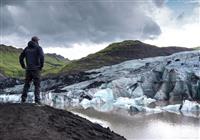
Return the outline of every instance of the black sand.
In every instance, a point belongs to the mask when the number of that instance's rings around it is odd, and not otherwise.
[[[47,106],[43,106],[39,107],[32,104],[0,104],[0,140],[123,140],[126,139],[113,132],[108,128],[104,128],[97,124],[92,123],[85,119],[66,111],[62,110],[58,110]]]

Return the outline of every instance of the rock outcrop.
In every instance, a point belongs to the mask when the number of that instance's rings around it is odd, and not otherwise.
[[[0,80],[3,80],[7,78],[2,74],[0,72]]]

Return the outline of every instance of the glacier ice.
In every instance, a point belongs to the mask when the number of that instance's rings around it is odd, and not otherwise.
[[[0,102],[3,103],[10,102],[14,102],[15,103],[20,102],[20,96],[18,95],[9,95],[3,94],[1,95],[0,96]]]
[[[103,89],[96,92],[93,97],[96,98],[100,98],[102,101],[107,102],[114,100],[113,93],[112,89],[108,88],[107,89]]]
[[[21,95],[19,94],[9,94],[11,95],[7,94],[1,94],[0,97],[0,102],[5,103],[9,102],[12,103],[20,103],[21,99]],[[27,95],[27,102],[30,103],[34,102],[34,93],[33,92],[29,92]]]
[[[127,97],[119,97],[113,105],[119,108],[130,109],[131,104],[132,105],[135,105],[135,103],[134,99],[131,99]]]
[[[200,111],[200,104],[196,103],[198,102],[193,102],[186,100],[185,100],[182,106],[181,111],[187,112],[185,111],[189,112],[194,111]]]
[[[195,118],[200,118],[200,104],[194,101],[185,100],[182,104],[181,104],[170,105],[162,107],[162,110],[168,111],[169,112],[178,114],[186,116],[197,117]]]
[[[179,112],[181,104],[177,104],[173,105],[169,105],[161,108],[163,109],[163,110],[171,112]]]
[[[150,108],[147,108],[147,107],[150,103],[155,102],[155,100],[150,98],[145,97],[147,96],[144,96],[136,98],[120,97],[115,100],[108,100],[105,102],[100,98],[96,98],[96,97],[91,100],[85,99],[83,99],[80,103],[81,106],[85,109],[92,107],[99,111],[110,111],[114,109],[115,107],[115,109],[119,108],[129,110],[134,107],[135,108],[139,111],[146,111],[150,112]]]
[[[89,108],[90,106],[91,108],[91,104],[90,100],[86,99],[83,99],[80,103],[81,106],[85,109]]]

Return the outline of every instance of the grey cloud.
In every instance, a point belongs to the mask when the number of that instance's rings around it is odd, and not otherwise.
[[[7,10],[8,14],[2,18],[5,22],[3,26],[6,33],[14,32],[23,37],[27,36],[36,35],[43,39],[46,44],[55,44],[57,45],[74,43],[79,42],[94,42],[98,43],[105,42],[111,42],[118,39],[145,39],[154,37],[158,36],[161,32],[160,28],[156,22],[146,15],[140,7],[141,3],[137,1],[123,2],[110,0],[104,1],[91,1],[75,2],[70,0],[66,1],[60,1],[56,2],[50,0],[41,2],[43,1],[23,0],[23,5],[13,4],[13,0],[9,0],[7,4],[5,4],[3,8]],[[11,7],[8,11],[8,5],[12,5],[15,7]],[[16,10],[15,14],[11,10]]]
[[[19,5],[17,6],[24,5],[26,1],[26,0],[1,0],[1,5],[0,6],[11,5]]]
[[[12,32],[13,28],[11,27],[15,26],[15,24],[11,14],[8,10],[7,7],[1,7],[1,11],[4,11],[2,12],[1,12],[0,17],[1,23],[0,21],[1,24],[0,29],[4,35],[6,35]]]
[[[156,6],[161,7],[165,4],[167,0],[152,0]]]
[[[159,27],[159,26],[154,24],[153,21],[151,22],[150,23],[145,25],[143,29],[144,34],[142,34],[143,38],[149,38],[153,39],[157,37],[157,35],[161,33],[161,31]]]

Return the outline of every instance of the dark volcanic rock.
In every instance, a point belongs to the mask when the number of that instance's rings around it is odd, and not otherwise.
[[[50,77],[43,77],[41,80],[41,91],[43,92],[51,90],[55,91],[57,93],[63,92],[64,91],[60,89],[64,86],[65,86],[81,82],[83,81],[90,80],[89,75],[91,73],[82,72],[80,72],[78,73],[66,75],[54,76]],[[17,85],[24,84],[24,80],[19,79],[15,78],[7,78],[5,79],[0,79],[0,91],[3,91],[4,89],[13,87]],[[22,88],[20,89],[16,88],[13,92],[17,94],[22,92]],[[34,88],[30,88],[30,91],[34,90],[32,89]],[[4,92],[5,94],[5,91]]]
[[[0,104],[0,139],[3,140],[42,140],[100,140],[123,140],[126,139],[118,135],[113,132],[111,132],[109,128],[104,128],[97,124],[94,124],[87,120],[71,113],[63,110],[59,110],[46,106],[41,107],[30,104]]]
[[[57,60],[61,60],[70,61],[69,59],[62,56],[58,54],[54,53],[48,53],[45,55],[49,55],[48,56],[56,58]]]
[[[0,72],[0,80],[4,80],[6,77],[2,74]]]
[[[84,72],[77,72],[79,73],[70,74],[66,75],[68,74],[52,77],[47,77],[43,78],[41,84],[43,88],[40,90],[44,91],[53,90],[58,93],[59,93],[61,88],[63,87],[61,86],[65,86],[77,83],[84,81],[90,80],[89,76],[88,78],[88,73]]]
[[[15,85],[19,85],[23,83],[23,80],[22,80],[15,78],[6,78],[4,79],[0,79],[0,90],[5,88],[14,87]]]

